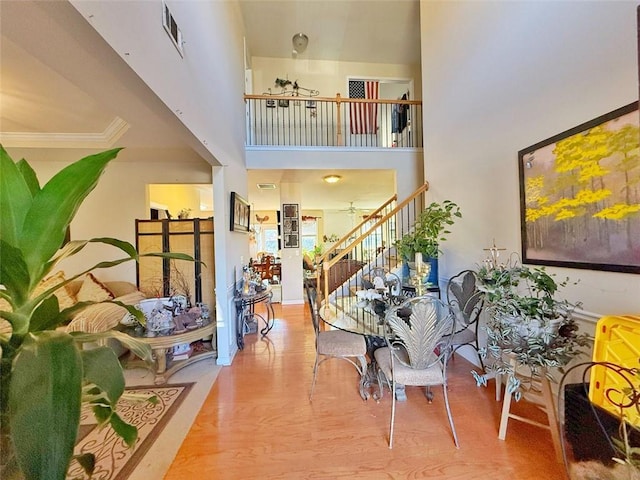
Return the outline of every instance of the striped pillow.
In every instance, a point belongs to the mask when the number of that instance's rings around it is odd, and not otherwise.
[[[88,273],[85,277],[83,282],[76,295],[78,302],[87,301],[100,302],[113,299],[114,295],[106,286],[90,273]]]
[[[58,271],[57,273],[42,280],[33,292],[32,297],[36,297],[45,291],[60,283],[64,282],[66,280],[64,272]],[[54,291],[54,294],[58,299],[60,311],[61,310],[68,308],[74,305],[77,301],[75,296],[69,287],[66,285]]]
[[[66,332],[79,331],[94,333],[107,331],[115,327],[128,315],[128,311],[124,308],[118,305],[110,303],[98,303],[89,306],[74,316],[73,320],[69,324],[66,328]],[[128,305],[135,305],[146,297],[140,291],[135,291],[114,299]]]

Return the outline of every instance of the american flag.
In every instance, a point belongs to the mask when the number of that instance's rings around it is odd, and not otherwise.
[[[352,103],[350,105],[350,128],[351,134],[375,134],[377,131],[377,113],[378,107],[377,103]],[[379,85],[379,81],[349,81],[349,98],[378,99]]]

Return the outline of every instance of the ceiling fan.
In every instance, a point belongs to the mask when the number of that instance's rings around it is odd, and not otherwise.
[[[359,212],[364,212],[368,211],[358,208],[354,206],[354,202],[350,202],[350,206],[346,209],[339,210],[345,212],[350,216],[354,216]]]

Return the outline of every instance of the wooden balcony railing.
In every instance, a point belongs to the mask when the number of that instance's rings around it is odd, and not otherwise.
[[[422,130],[422,102],[402,100],[377,100],[342,98],[338,93],[335,98],[297,96],[257,95],[244,95],[247,113],[247,146],[294,146],[398,148],[419,148],[423,147]]]

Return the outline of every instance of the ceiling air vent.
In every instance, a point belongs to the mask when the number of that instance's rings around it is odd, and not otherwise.
[[[182,34],[176,22],[167,5],[163,1],[163,26],[165,30],[172,40],[173,44],[177,49],[180,55],[183,56],[183,43]]]
[[[259,183],[258,182],[257,187],[259,190],[272,190],[276,189],[276,185],[273,183]]]

